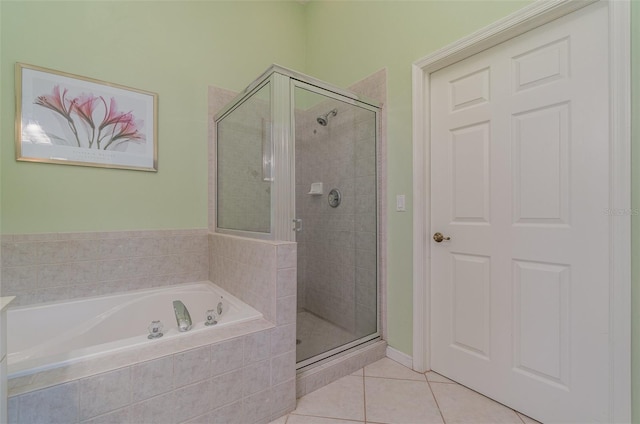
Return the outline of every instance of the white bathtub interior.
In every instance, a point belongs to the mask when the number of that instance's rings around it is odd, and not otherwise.
[[[173,305],[174,300],[181,300],[189,311],[193,324],[192,329],[183,334],[205,331],[210,331],[236,323],[262,318],[261,313],[211,282],[210,281],[134,291],[115,295],[94,297],[71,301],[52,302],[38,305],[13,308],[8,311],[8,366],[9,378],[27,375],[92,358],[108,355],[138,346],[159,343],[179,336]],[[222,313],[216,325],[205,326],[206,311],[217,308],[218,302],[222,302]],[[160,320],[164,326],[163,337],[149,340],[147,327],[155,320]]]

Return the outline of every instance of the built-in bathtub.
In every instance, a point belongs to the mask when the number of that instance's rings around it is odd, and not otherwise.
[[[10,309],[8,318],[9,422],[76,423],[95,420],[109,422],[158,422],[177,423],[189,420],[237,423],[268,422],[293,409],[295,402],[295,353],[283,339],[290,331],[265,319],[261,313],[209,281],[61,302],[54,302]],[[173,300],[181,300],[189,311],[193,324],[190,331],[179,333],[173,307]],[[149,339],[147,327],[156,319],[164,324],[163,337]],[[222,313],[215,325],[205,327],[206,311],[217,308],[221,301]]]
[[[120,294],[15,308],[8,311],[7,341],[8,345],[8,378],[19,377],[87,360],[114,355],[129,350],[163,344],[174,338],[206,331],[213,332],[223,327],[262,318],[262,314],[214,284],[209,282],[197,283],[134,291]],[[188,308],[193,324],[189,332],[179,333],[173,306],[173,300],[179,300]],[[158,319],[164,326],[162,337],[149,339],[148,326]],[[216,325],[204,325],[208,310],[213,310],[217,319]],[[218,316],[218,304],[222,313]]]

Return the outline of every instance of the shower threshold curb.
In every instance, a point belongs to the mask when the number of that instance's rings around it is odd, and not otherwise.
[[[299,398],[345,376],[349,375],[365,366],[385,357],[386,355],[387,342],[383,340],[373,340],[344,353],[325,360],[317,364],[311,365],[303,369],[298,371],[296,378],[296,397]]]

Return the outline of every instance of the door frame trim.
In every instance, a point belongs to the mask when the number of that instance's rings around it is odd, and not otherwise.
[[[610,154],[610,265],[610,365],[609,403],[611,422],[631,422],[631,179],[630,48],[630,0],[570,0],[550,1],[540,0],[480,30],[413,63],[412,70],[413,88],[413,340],[413,368],[421,373],[430,369],[430,245],[430,121],[430,74],[436,71],[598,1],[606,2],[609,10],[609,22]]]

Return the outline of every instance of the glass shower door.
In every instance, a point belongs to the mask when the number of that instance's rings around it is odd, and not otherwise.
[[[378,333],[377,272],[378,245],[377,240],[377,211],[376,110],[368,105],[327,92],[314,86],[296,82],[294,86],[296,217],[300,221],[296,235],[298,246],[298,281],[297,360],[299,368],[376,337]]]

